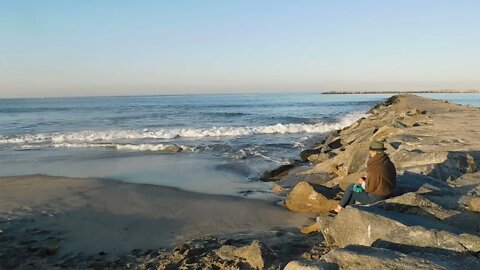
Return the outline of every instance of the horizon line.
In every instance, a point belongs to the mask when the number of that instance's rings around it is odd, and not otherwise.
[[[50,96],[28,97],[0,97],[0,100],[23,99],[51,99],[74,98],[119,97],[147,97],[170,96],[186,96],[209,95],[247,95],[270,94],[341,94],[384,94],[407,93],[433,93],[431,94],[439,93],[452,94],[456,93],[459,94],[480,93],[480,89],[438,89],[434,90],[332,90],[310,91],[302,91],[298,92],[288,91],[270,91],[248,92],[244,93],[238,92],[226,93],[228,92],[208,93],[193,93],[171,94],[141,94],[135,95],[131,94],[121,95],[102,95],[68,96]]]

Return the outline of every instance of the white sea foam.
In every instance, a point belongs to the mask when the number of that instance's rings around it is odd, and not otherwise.
[[[118,150],[131,151],[141,151],[164,152],[190,152],[194,151],[194,148],[187,146],[183,145],[169,144],[137,144],[139,145],[133,144],[108,144],[102,143],[104,144],[94,143],[55,143],[50,146],[57,148],[106,148]],[[30,147],[34,149],[37,147],[34,145]],[[31,148],[25,146],[22,148]]]
[[[238,136],[245,136],[261,134],[286,134],[309,133],[322,133],[337,129],[345,128],[344,127],[367,115],[363,113],[353,113],[345,116],[337,123],[296,124],[280,124],[264,126],[250,127],[216,127],[200,129],[165,129],[151,130],[147,129],[141,130],[118,130],[96,131],[86,131],[63,133],[49,133],[33,134],[17,136],[0,136],[0,144],[49,144],[55,147],[109,147],[120,149],[134,148],[140,151],[142,147],[148,150],[157,147],[160,149],[165,146],[158,144],[151,145],[149,144],[141,144],[137,145],[129,144],[114,144],[119,142],[132,140],[155,139],[194,138]]]

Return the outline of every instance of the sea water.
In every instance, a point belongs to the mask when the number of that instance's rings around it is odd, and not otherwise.
[[[121,181],[171,186],[203,193],[252,195],[269,192],[269,184],[259,181],[260,175],[265,171],[298,159],[301,151],[312,146],[327,132],[344,127],[365,116],[371,106],[389,97],[391,95],[325,95],[313,93],[305,94],[278,94],[197,95],[58,98],[36,99],[0,99],[0,176],[14,175],[41,174],[74,177],[87,177],[108,178]],[[424,94],[428,97],[444,99],[459,103],[480,106],[480,94]]]

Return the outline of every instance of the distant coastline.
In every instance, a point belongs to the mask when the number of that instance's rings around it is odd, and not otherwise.
[[[422,93],[480,93],[480,89],[460,89],[454,90],[450,89],[447,89],[443,90],[428,90],[400,91],[391,91],[387,90],[377,91],[354,91],[348,90],[330,91],[322,92],[322,94],[400,94],[411,93],[415,94]]]

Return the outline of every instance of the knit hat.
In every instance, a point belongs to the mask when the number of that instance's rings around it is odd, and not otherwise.
[[[386,150],[386,148],[385,148],[383,143],[381,142],[376,141],[372,141],[370,145],[369,149],[373,151],[382,150]]]

